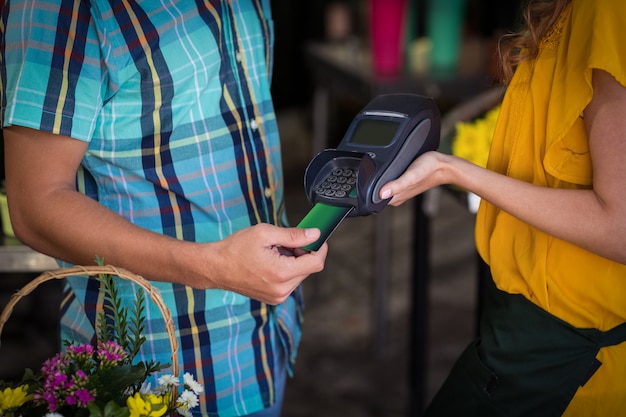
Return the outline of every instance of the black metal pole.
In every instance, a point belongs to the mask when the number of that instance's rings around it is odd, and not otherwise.
[[[422,194],[415,198],[414,205],[414,229],[413,233],[414,243],[413,274],[411,284],[411,291],[412,303],[410,323],[410,342],[409,361],[410,365],[409,416],[414,417],[421,416],[425,407],[425,399],[427,375],[429,304],[428,298],[430,266],[430,250],[429,246],[430,236],[430,221],[423,208],[425,196]]]

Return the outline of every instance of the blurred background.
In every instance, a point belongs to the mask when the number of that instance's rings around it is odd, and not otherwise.
[[[435,189],[400,207],[389,207],[378,215],[346,219],[329,239],[330,251],[325,270],[305,281],[306,307],[304,331],[294,377],[288,381],[283,415],[287,417],[331,417],[418,416],[445,378],[454,361],[474,335],[477,313],[480,307],[480,282],[485,276],[484,265],[478,260],[473,243],[474,212],[463,190]],[[375,95],[393,92],[407,92],[434,97],[442,112],[443,150],[449,150],[456,121],[475,118],[497,102],[497,38],[516,27],[522,0],[320,0],[312,2],[272,0],[275,37],[273,92],[283,147],[287,211],[291,224],[297,224],[310,208],[303,189],[304,167],[319,150],[337,145],[355,114]],[[52,282],[21,301],[3,330],[0,351],[0,380],[19,378],[24,367],[39,367],[42,361],[56,352],[56,322],[61,282]],[[0,251],[0,307],[4,306],[13,292],[45,270],[56,268],[53,261],[24,247],[6,232],[6,215],[2,215],[3,241]]]

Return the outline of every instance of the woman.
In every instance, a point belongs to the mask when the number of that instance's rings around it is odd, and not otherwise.
[[[616,416],[626,414],[626,228],[626,51],[621,41],[626,20],[626,4],[621,0],[572,0],[530,1],[524,14],[527,27],[509,38],[502,49],[502,68],[507,87],[486,170],[456,157],[433,152],[422,155],[400,178],[381,189],[382,198],[393,197],[390,204],[397,205],[428,189],[443,184],[456,184],[482,197],[476,225],[477,248],[492,270],[493,282],[487,290],[479,340],[467,348],[427,411],[428,416]]]

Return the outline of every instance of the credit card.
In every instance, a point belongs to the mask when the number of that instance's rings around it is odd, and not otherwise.
[[[318,228],[321,232],[320,238],[315,242],[302,248],[311,251],[317,251],[330,236],[345,217],[349,214],[353,207],[337,206],[328,205],[323,203],[316,203],[312,208],[296,227],[303,228]]]

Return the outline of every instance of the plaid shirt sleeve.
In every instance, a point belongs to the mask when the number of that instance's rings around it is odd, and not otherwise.
[[[1,126],[19,125],[73,137],[89,144],[77,177],[78,189],[137,225],[179,239],[201,242],[218,241],[238,230],[259,223],[286,224],[283,209],[283,182],[277,125],[270,94],[273,40],[273,24],[268,0],[198,1],[145,1],[7,0],[1,10]],[[200,409],[202,415],[237,416],[255,412],[274,403],[272,362],[276,348],[285,349],[292,365],[300,337],[302,306],[300,289],[281,306],[271,307],[234,293],[218,290],[200,291],[178,285],[155,283],[175,318],[180,345],[179,360],[184,371],[193,373],[206,388]],[[62,336],[78,341],[93,338],[95,317],[103,302],[95,285],[80,279],[69,279],[62,306]],[[148,308],[147,341],[142,356],[169,363],[169,348],[157,308]],[[121,293],[134,293],[131,283],[120,282]]]

